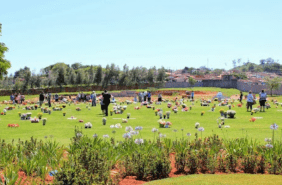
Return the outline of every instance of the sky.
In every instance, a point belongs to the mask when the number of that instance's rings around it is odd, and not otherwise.
[[[38,73],[43,67],[59,62],[70,64],[77,62],[87,65],[100,65],[104,67],[108,64],[114,63],[121,68],[125,63],[130,67],[138,66],[151,67],[155,66],[158,68],[162,66],[173,70],[188,67],[196,67],[205,66],[211,68],[222,68],[229,69],[233,66],[232,61],[241,58],[243,63],[249,61],[259,64],[259,60],[271,57],[276,61],[282,62],[282,14],[281,10],[282,0],[247,0],[228,1],[224,0],[199,0],[195,1],[185,0],[165,0],[159,1],[153,0],[93,0],[58,0],[39,1],[35,0],[11,0],[0,2],[0,23],[2,23],[2,36],[0,42],[4,42],[9,47],[9,51],[4,57],[10,61],[12,65],[8,72],[13,73],[17,70],[26,66]]]

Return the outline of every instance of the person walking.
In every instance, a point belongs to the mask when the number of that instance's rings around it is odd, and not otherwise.
[[[15,96],[12,94],[11,93],[10,99],[13,103],[14,105],[15,101]]]
[[[158,98],[158,102],[162,102],[162,95],[163,94],[159,93]]]
[[[142,92],[139,92],[138,94],[139,102],[142,102],[142,95],[141,97]]]
[[[240,100],[239,98],[240,103],[242,103],[243,95],[242,90],[240,93]]]
[[[151,102],[151,92],[149,90],[147,94],[148,100],[149,105]]]
[[[261,113],[263,108],[263,112],[265,112],[265,107],[266,105],[265,104],[267,96],[266,92],[263,90],[259,93],[260,110]]]
[[[104,92],[103,98],[103,102],[105,107],[105,115],[108,116],[108,107],[110,103],[111,96],[107,91],[106,89]]]
[[[194,91],[192,89],[191,96],[192,102],[194,99]]]
[[[147,98],[147,91],[143,92],[144,96],[144,100],[142,101],[146,102]]]
[[[254,97],[251,90],[250,92],[249,90],[249,93],[247,97],[247,113],[250,107],[250,111],[252,111],[252,106],[254,102]]]
[[[39,104],[41,108],[44,101],[44,95],[42,91],[39,96]]]
[[[92,106],[96,106],[96,99],[97,97],[95,91],[93,91],[92,95],[91,93]]]
[[[59,98],[58,94],[55,94],[55,102],[58,102]]]
[[[219,91],[217,95],[218,101],[219,102],[221,102],[221,100],[223,96],[221,91]]]
[[[51,107],[51,93],[49,91],[48,96],[47,98],[49,107]]]

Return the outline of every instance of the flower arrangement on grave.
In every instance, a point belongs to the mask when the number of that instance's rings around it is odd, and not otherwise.
[[[35,117],[36,118],[32,118],[30,119],[31,123],[39,123],[39,119]]]
[[[203,116],[205,112],[206,111],[202,111],[201,114],[201,116]]]
[[[242,107],[242,104],[239,104],[236,106],[241,107]]]
[[[212,106],[211,111],[214,111],[215,107],[216,106]]]
[[[219,111],[222,117],[223,115],[224,117],[224,109],[220,109]]]
[[[266,106],[267,110],[269,108],[271,108],[271,107],[269,103],[267,103]]]
[[[146,107],[148,108],[152,108],[151,105],[147,105]]]
[[[128,123],[128,120],[126,119],[122,119],[122,123]]]
[[[103,120],[102,121],[103,125],[107,125],[106,124],[107,119],[105,117],[101,119]]]
[[[260,111],[260,109],[259,108],[255,108],[252,110],[256,113]]]
[[[85,122],[83,120],[79,120],[80,123]]]
[[[122,109],[126,110],[127,108],[126,104],[125,106],[122,107]]]
[[[110,115],[112,116],[114,111],[112,110],[110,110]]]
[[[138,106],[137,106],[133,109],[138,110],[141,108]]]
[[[167,105],[168,108],[171,108],[172,106],[171,102],[170,104],[169,102]]]
[[[63,112],[63,116],[67,115],[66,114],[66,112]]]
[[[82,108],[78,107],[77,106],[76,111],[81,111],[81,109]]]
[[[37,116],[40,120],[42,117],[42,113],[38,113]]]
[[[187,108],[187,105],[186,104],[182,104],[182,108]]]
[[[186,108],[182,108],[182,112],[187,112],[188,111],[188,107],[184,107]]]
[[[19,117],[21,117],[21,112],[18,112]]]
[[[176,108],[172,110],[175,112],[173,113],[177,113],[178,111],[178,109]]]
[[[1,112],[1,115],[4,115],[4,112]]]
[[[92,128],[92,124],[90,122],[86,122],[88,123],[84,123],[86,124],[84,125],[86,129],[88,128]]]
[[[127,119],[129,119],[131,114],[129,113],[127,113]]]
[[[21,120],[26,120],[27,116],[26,114],[21,114]]]
[[[161,119],[162,119],[163,113],[162,111],[159,111],[158,114],[160,118]]]
[[[7,127],[12,127],[10,128],[14,127],[12,128],[18,128],[19,126],[19,124],[8,124]]]
[[[159,125],[160,128],[164,128],[164,127],[166,123],[164,120],[161,119],[158,121]]]
[[[171,122],[167,121],[166,123],[165,121],[165,126],[163,127],[167,128],[171,128],[169,127],[173,124]]]
[[[30,118],[32,114],[33,113],[28,112],[27,114],[26,112],[27,119],[31,119]]]
[[[200,125],[200,123],[196,122],[195,124],[195,128],[198,129]]]
[[[35,110],[37,110],[38,106],[39,105],[34,105]]]
[[[257,119],[253,117],[248,121],[253,122],[257,121],[255,120]]]
[[[251,114],[252,116],[255,112],[253,109],[251,112]]]

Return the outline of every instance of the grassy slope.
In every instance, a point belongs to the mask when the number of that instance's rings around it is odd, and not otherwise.
[[[128,123],[122,123],[123,129],[116,129],[115,138],[121,140],[126,126],[133,126],[131,127],[141,126],[144,128],[141,133],[141,136],[146,139],[153,139],[155,135],[150,131],[154,127],[158,128],[158,122],[159,117],[155,115],[154,110],[143,107],[139,110],[134,110],[134,105],[129,105],[124,114],[120,115],[109,116],[106,127],[102,125],[102,118],[100,106],[92,108],[88,111],[85,104],[67,106],[65,110],[67,114],[66,118],[62,116],[62,111],[53,111],[51,115],[45,114],[42,116],[47,118],[47,125],[43,127],[41,122],[36,124],[29,121],[21,121],[18,115],[19,110],[21,113],[32,112],[32,117],[36,116],[41,111],[39,110],[28,111],[22,110],[23,106],[12,111],[8,111],[6,116],[0,116],[0,137],[10,141],[14,138],[28,139],[32,136],[42,140],[44,136],[53,135],[55,139],[63,144],[69,143],[70,139],[73,135],[75,126],[83,127],[85,122],[90,122],[94,125],[92,129],[83,129],[84,134],[91,136],[96,133],[100,136],[106,134],[113,135],[109,125],[120,123],[122,118],[126,118],[126,113],[131,113],[131,117],[137,119],[130,119]],[[181,129],[184,128],[183,135],[185,136],[187,132],[192,133],[191,139],[193,139],[195,134],[197,131],[194,127],[195,123],[198,122],[206,129],[203,133],[203,137],[213,134],[217,134],[221,137],[228,139],[242,137],[246,137],[255,139],[264,144],[264,138],[273,136],[269,126],[275,122],[281,127],[281,126],[277,120],[281,119],[281,112],[277,111],[282,109],[280,106],[277,110],[271,103],[272,108],[267,110],[267,112],[258,113],[253,116],[258,117],[263,117],[263,119],[259,119],[254,122],[249,122],[249,120],[252,116],[248,113],[247,113],[245,108],[241,108],[235,107],[236,113],[236,119],[230,119],[226,120],[225,125],[231,125],[229,129],[225,128],[221,129],[217,128],[216,120],[219,116],[219,107],[216,108],[215,112],[211,112],[209,107],[201,107],[198,102],[192,110],[188,112],[183,112],[179,110],[178,114],[172,113],[170,121],[173,123],[172,128],[166,129],[162,128],[158,130],[169,137],[174,139],[182,137]],[[16,123],[20,124],[20,128],[8,128],[6,125],[10,123]],[[164,102],[162,105],[154,105],[158,108],[163,108],[164,112],[169,110]],[[276,139],[281,139],[282,131],[280,127],[275,136]],[[77,120],[68,120],[69,116],[74,116],[78,118]],[[74,109],[78,106],[82,108],[82,111],[78,112]],[[205,111],[204,117],[200,115],[201,111]],[[80,119],[84,120],[84,123],[78,123],[79,118]],[[177,133],[172,132],[173,129],[178,129]],[[1,110],[7,105],[3,105],[0,109]],[[191,103],[185,102],[189,106]],[[227,110],[227,107],[222,107],[226,110]],[[119,118],[121,119],[112,119],[114,118]],[[237,105],[238,101],[234,104]]]
[[[176,178],[170,178],[162,180],[154,181],[145,184],[148,185],[178,185],[183,184],[183,185],[187,184],[192,185],[273,185],[282,184],[282,178],[281,176],[273,175],[261,175],[255,174],[257,175],[245,174],[239,174],[217,175],[212,175],[208,174],[210,175],[191,175],[183,176]]]

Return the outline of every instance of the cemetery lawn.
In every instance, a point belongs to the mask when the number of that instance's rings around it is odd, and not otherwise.
[[[148,185],[176,185],[180,184],[199,185],[227,185],[225,184],[232,185],[271,185],[282,184],[282,177],[278,175],[274,175],[244,174],[229,174],[225,175],[211,174],[203,174],[199,175],[191,175],[183,176],[175,178],[171,178],[160,180],[149,182],[145,184]]]
[[[180,107],[178,107],[178,113],[173,113],[172,109],[167,108],[167,103],[163,103],[159,105],[152,104],[157,108],[162,108],[164,113],[171,110],[170,120],[172,124],[171,128],[159,128],[158,120],[160,116],[155,116],[155,112],[151,108],[141,107],[140,103],[127,105],[122,103],[127,107],[123,114],[115,114],[107,116],[107,122],[105,126],[102,123],[103,116],[99,105],[88,110],[86,107],[89,103],[85,104],[81,103],[77,105],[72,104],[61,111],[52,111],[51,115],[43,113],[43,118],[47,118],[47,122],[44,127],[41,120],[39,123],[32,123],[28,120],[20,120],[18,112],[24,113],[31,112],[33,118],[42,111],[40,109],[34,110],[23,110],[24,106],[16,106],[15,110],[7,111],[7,115],[0,115],[0,139],[5,139],[8,143],[15,139],[27,140],[31,137],[44,140],[46,135],[50,140],[50,135],[54,136],[51,140],[55,140],[62,144],[67,145],[70,143],[70,138],[74,136],[74,132],[75,126],[82,128],[83,134],[91,137],[96,133],[100,137],[106,134],[118,140],[123,140],[122,136],[125,132],[125,126],[131,126],[134,128],[141,125],[143,129],[139,135],[134,137],[153,140],[155,134],[151,132],[152,128],[158,128],[160,133],[165,134],[167,138],[178,139],[185,137],[188,132],[192,134],[190,139],[194,139],[197,132],[200,137],[206,137],[215,134],[224,139],[245,138],[251,139],[259,143],[264,144],[264,138],[272,138],[272,131],[269,126],[274,123],[277,123],[279,127],[275,132],[275,140],[282,140],[282,126],[281,122],[282,114],[282,106],[276,107],[273,103],[269,101],[271,108],[266,110],[266,112],[261,112],[255,113],[252,117],[245,107],[246,102],[244,99],[244,104],[241,108],[237,107],[238,101],[233,104],[236,106],[231,109],[236,111],[235,119],[226,119],[223,128],[219,129],[216,121],[220,116],[219,109],[229,110],[227,106],[221,107],[216,106],[215,111],[211,113],[211,107],[213,103],[206,107],[201,107],[199,101],[187,112],[182,112]],[[110,126],[118,123],[122,125],[122,129],[117,129],[114,135]],[[204,127],[204,131],[201,133],[195,129],[195,122],[200,122],[200,127]],[[91,122],[93,126],[91,129],[84,129],[84,123]],[[9,124],[19,124],[20,128],[10,128],[6,126]],[[122,123],[122,118],[126,120],[127,113],[131,114],[130,118],[127,123]],[[254,122],[248,121],[253,117],[262,117],[262,119],[258,119]],[[185,103],[188,107],[193,104],[185,99]],[[9,105],[2,104],[0,108],[1,111]],[[142,108],[139,110],[134,110],[135,105]],[[68,120],[72,116],[76,117],[76,120]],[[76,111],[76,107],[80,107],[82,111]],[[206,111],[202,117],[201,111]],[[224,128],[227,124],[231,128]],[[112,108],[112,103],[109,108],[109,112]],[[66,112],[66,117],[63,116],[63,112]],[[79,120],[83,120],[83,123],[79,123]],[[280,97],[274,99],[282,100]],[[257,103],[254,107],[258,107]],[[177,132],[173,132],[176,128]]]

